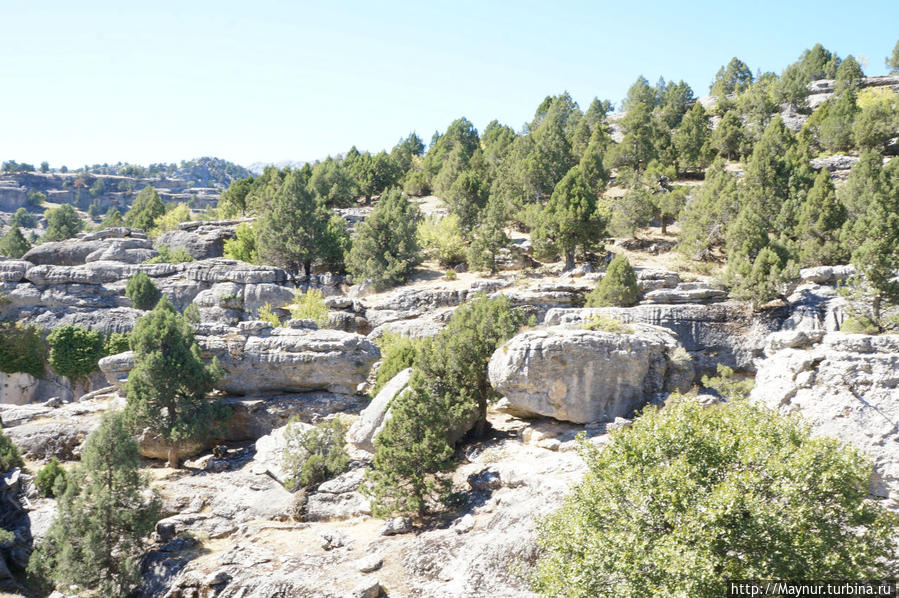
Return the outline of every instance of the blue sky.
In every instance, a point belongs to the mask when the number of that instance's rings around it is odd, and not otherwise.
[[[595,96],[619,102],[638,75],[688,81],[697,95],[705,95],[717,68],[736,54],[755,69],[779,71],[817,41],[841,55],[869,57],[868,75],[885,74],[883,61],[899,38],[899,1],[865,0],[852,6],[843,1],[731,1],[499,2],[458,0],[453,2],[297,2],[205,0],[144,2],[58,1],[24,2],[0,1],[0,158],[37,163],[47,159],[53,167],[122,161],[149,164],[213,155],[244,164],[259,161],[310,160],[345,151],[351,145],[375,151],[389,147],[413,129],[425,140],[463,114],[481,130],[493,118],[519,129],[546,95],[569,91],[584,109]]]

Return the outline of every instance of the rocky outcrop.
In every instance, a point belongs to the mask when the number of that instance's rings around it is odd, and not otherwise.
[[[182,223],[183,227],[179,226],[179,229],[165,232],[156,239],[155,246],[158,250],[161,246],[166,246],[173,250],[178,249],[184,250],[196,260],[224,257],[224,241],[236,237],[234,221],[227,221],[226,225],[220,222],[200,223]]]
[[[508,411],[527,416],[539,415],[579,423],[612,421],[617,417],[629,415],[647,403],[655,394],[681,387],[686,390],[692,382],[693,375],[688,356],[675,364],[674,352],[678,348],[673,334],[664,329],[635,324],[631,333],[616,333],[559,327],[525,332],[515,337],[499,348],[491,358],[488,370],[491,385],[509,401]]]
[[[591,317],[609,317],[624,323],[637,323],[663,327],[673,332],[679,342],[692,356],[697,374],[714,373],[719,362],[740,371],[755,371],[754,360],[762,355],[766,337],[770,332],[779,328],[783,314],[778,313],[754,315],[749,305],[733,302],[722,302],[710,304],[640,305],[628,308],[607,307],[603,308],[549,309],[544,323],[549,326],[559,325],[580,326]]]
[[[145,248],[150,248],[150,244],[146,239],[146,235],[140,229],[116,228],[111,228],[93,233],[83,233],[76,238],[57,242],[48,242],[35,246],[24,255],[22,259],[36,265],[54,265],[71,266],[82,265],[88,261],[88,257],[96,252],[108,249],[117,243],[128,249]],[[118,238],[122,241],[110,241]]]
[[[198,325],[196,340],[204,357],[208,359],[217,358],[226,373],[215,387],[228,393],[243,395],[268,391],[283,392],[299,392],[321,390],[348,395],[355,394],[360,384],[364,383],[373,364],[381,357],[377,346],[364,336],[333,330],[319,330],[307,328],[273,328],[267,322],[242,322],[256,326],[230,327],[219,325]],[[100,361],[100,367],[110,383],[121,387],[133,365],[133,354],[127,352],[104,358]]]
[[[349,429],[347,435],[347,442],[359,449],[372,453],[374,452],[374,440],[383,428],[389,418],[389,407],[394,398],[400,394],[407,386],[413,372],[412,368],[407,368],[396,375],[384,386],[361,413],[359,418]]]
[[[881,496],[899,497],[899,413],[899,335],[872,336],[834,332],[823,335],[819,334],[798,333],[791,337],[775,337],[769,344],[769,356],[759,364],[755,387],[750,395],[752,399],[785,413],[799,413],[811,424],[816,432],[850,443],[873,458],[875,465],[873,492]]]

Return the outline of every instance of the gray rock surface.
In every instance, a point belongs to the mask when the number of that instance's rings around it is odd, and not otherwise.
[[[799,413],[810,422],[816,432],[850,443],[873,458],[875,465],[873,492],[881,496],[899,497],[899,432],[896,425],[899,414],[899,335],[872,336],[837,333],[825,334],[819,344],[803,343],[804,348],[772,344],[773,353],[760,364],[751,398],[783,413]]]
[[[359,418],[349,429],[347,435],[347,442],[359,449],[372,453],[374,452],[374,440],[389,418],[389,407],[394,398],[400,394],[407,386],[412,374],[412,368],[407,368],[396,375],[386,384],[382,388],[361,413]]]
[[[540,415],[578,423],[611,421],[620,416],[628,415],[648,402],[654,394],[673,389],[667,385],[671,356],[677,347],[673,334],[664,329],[643,325],[633,325],[633,333],[623,334],[558,327],[524,332],[497,349],[491,358],[488,370],[491,385],[508,400],[511,409],[522,415]]]

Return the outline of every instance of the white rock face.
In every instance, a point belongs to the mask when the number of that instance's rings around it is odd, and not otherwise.
[[[871,456],[875,463],[873,492],[881,496],[899,495],[899,400],[899,335],[872,336],[856,334],[830,333],[824,336],[821,343],[808,349],[793,348],[788,344],[760,363],[751,398],[786,413],[798,412],[811,423],[816,432],[850,443]]]
[[[310,431],[314,426],[301,422],[295,422],[274,430],[269,434],[258,439],[255,444],[256,452],[253,461],[252,469],[255,474],[267,473],[283,485],[290,479],[291,473],[284,470],[283,463],[284,452],[288,447],[288,438],[285,434],[290,426],[299,426],[299,434]]]
[[[666,391],[666,381],[674,368],[668,355],[678,347],[673,334],[664,329],[643,325],[632,325],[634,333],[623,334],[558,327],[525,332],[510,340],[493,354],[488,369],[491,385],[507,398],[511,410],[520,414],[540,415],[577,423],[612,421],[617,417],[627,415],[649,401],[654,394]]]
[[[360,413],[360,417],[349,429],[347,435],[347,442],[362,450],[373,453],[374,449],[373,443],[375,438],[381,431],[389,418],[389,407],[394,398],[402,392],[407,386],[412,374],[412,368],[407,368],[396,375],[383,387],[365,409]]]

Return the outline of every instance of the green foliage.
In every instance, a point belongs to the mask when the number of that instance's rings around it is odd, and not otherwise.
[[[746,64],[736,57],[733,57],[726,67],[722,66],[718,71],[710,88],[710,94],[723,99],[727,95],[733,93],[739,93],[747,90],[753,81],[753,77],[752,72]]]
[[[711,148],[718,152],[723,157],[733,160],[739,157],[744,146],[744,139],[745,135],[739,115],[733,110],[725,113],[717,128],[712,131],[709,141]]]
[[[48,463],[42,468],[38,472],[34,482],[40,495],[44,497],[60,497],[65,493],[67,485],[67,475],[65,470],[61,467],[57,458],[53,456]]]
[[[627,325],[611,317],[603,316],[591,316],[583,323],[583,329],[587,330],[613,333],[618,334],[629,334],[634,332],[633,327]]]
[[[418,223],[421,219],[421,214],[417,206],[411,203],[394,187],[384,194],[368,218],[358,226],[355,238],[347,259],[347,266],[355,282],[372,281],[375,287],[381,289],[401,283],[410,277],[415,267],[421,260],[420,250],[416,233]]]
[[[11,546],[15,540],[16,537],[14,533],[8,530],[0,528],[0,548],[5,548]]]
[[[63,206],[45,211],[44,215],[47,220],[47,227],[43,236],[43,241],[61,241],[73,237],[83,229],[84,224],[72,206],[68,204],[63,204]]]
[[[129,278],[126,287],[126,296],[133,301],[135,308],[142,310],[149,310],[154,308],[162,295],[150,278],[144,272],[140,271]]]
[[[167,245],[160,245],[157,247],[158,255],[143,262],[147,264],[166,263],[170,263],[174,264],[190,262],[194,261],[194,257],[183,247],[172,249]]]
[[[253,188],[255,181],[253,177],[234,180],[222,194],[217,205],[219,212],[223,218],[231,218],[238,215],[246,215],[249,208],[247,197]]]
[[[589,469],[584,479],[570,493],[563,507],[538,523],[538,544],[542,552],[533,581],[535,590],[544,596],[587,597],[610,595],[626,597],[665,596],[716,598],[727,594],[727,579],[877,579],[894,577],[896,550],[893,540],[899,528],[896,516],[869,499],[871,460],[834,440],[812,435],[807,425],[741,400],[710,407],[682,399],[662,409],[647,408],[631,428],[615,433],[601,450],[583,440],[581,450]]]
[[[127,414],[136,425],[148,427],[152,432],[158,433],[169,448],[169,462],[172,467],[179,467],[179,443],[208,437],[225,415],[219,406],[205,397],[222,373],[215,359],[209,367],[202,362],[192,326],[179,315],[167,298],[163,297],[152,311],[138,320],[131,336],[131,346],[134,352],[134,366],[129,375],[127,383]]]
[[[34,228],[37,224],[37,220],[35,216],[29,212],[24,207],[20,207],[16,211],[10,221],[10,226],[24,228]]]
[[[288,486],[293,489],[317,485],[334,477],[348,470],[350,461],[345,448],[345,439],[346,427],[339,417],[320,423],[313,428],[305,431],[292,420],[285,431],[286,448],[283,454],[282,468],[289,474]]]
[[[308,184],[310,190],[321,202],[330,207],[348,207],[354,203],[354,182],[347,168],[338,160],[328,157],[325,161],[317,163],[314,167]]]
[[[165,207],[161,199],[156,191],[153,187],[148,185],[142,190],[138,194],[124,218],[125,224],[130,227],[142,229],[149,232],[153,227],[155,220],[165,213]]]
[[[468,265],[473,269],[487,270],[493,273],[497,270],[496,258],[501,250],[508,246],[510,241],[504,231],[506,216],[504,202],[498,196],[492,196],[479,216],[478,223],[472,231],[466,258]]]
[[[8,373],[22,372],[27,373],[37,378],[43,377],[47,358],[47,347],[40,328],[18,322],[0,322],[0,371]]]
[[[686,206],[680,220],[680,229],[678,247],[681,251],[692,257],[701,259],[708,258],[712,249],[724,244],[728,224],[734,220],[739,210],[739,197],[736,177],[725,169],[725,161],[719,157],[706,172],[705,180],[690,202]]]
[[[420,340],[413,339],[401,334],[385,331],[377,342],[381,352],[382,359],[376,375],[374,384],[369,394],[373,397],[377,395],[387,382],[402,371],[414,365],[421,344]]]
[[[270,303],[266,302],[263,306],[259,308],[258,315],[258,319],[264,321],[271,323],[275,327],[279,327],[281,324],[280,318],[274,312]]]
[[[305,319],[312,320],[321,328],[327,327],[329,320],[329,308],[325,303],[323,294],[320,289],[310,288],[304,293],[299,288],[295,288],[293,303],[287,306],[291,313],[291,317],[295,319]]]
[[[800,261],[803,266],[832,265],[846,263],[849,254],[840,241],[840,232],[846,220],[846,209],[838,199],[828,169],[822,169],[800,210],[799,221],[794,234],[800,243]]]
[[[879,150],[884,149],[899,127],[899,95],[888,89],[879,88],[864,90],[858,94],[857,104],[860,109],[852,128],[852,136],[857,146],[862,150],[870,149]]]
[[[264,211],[255,226],[256,234],[255,247],[260,259],[267,263],[284,268],[294,273],[311,274],[313,261],[320,256],[328,256],[329,260],[340,260],[346,235],[345,231],[332,224],[332,212],[313,197],[306,187],[301,171],[292,171],[286,177],[268,204],[264,206]]]
[[[237,226],[235,230],[236,237],[232,239],[226,239],[224,243],[224,255],[228,257],[249,263],[258,263],[257,244],[257,240],[255,230],[251,224],[244,223]]]
[[[147,493],[148,479],[139,472],[140,462],[137,445],[127,429],[120,414],[107,412],[98,428],[89,436],[84,449],[81,462],[58,502],[58,514],[44,538],[33,553],[28,566],[28,575],[33,586],[57,586],[67,590],[72,584],[104,596],[119,597],[130,595],[140,581],[139,561],[144,549],[143,540],[152,530],[160,515],[160,501],[155,495]]]
[[[615,168],[628,168],[639,171],[646,167],[657,156],[655,133],[653,129],[651,110],[646,104],[641,102],[630,108],[625,116],[621,121],[625,134],[621,142],[612,148],[608,154],[609,166]]]
[[[487,404],[498,397],[487,379],[487,364],[492,353],[519,329],[525,318],[522,312],[511,307],[507,297],[489,299],[482,294],[458,307],[446,328],[434,337],[422,341],[413,358],[416,367],[409,384],[409,390],[396,397],[391,404],[392,416],[375,440],[374,468],[369,475],[366,490],[373,498],[373,513],[380,515],[391,513],[422,513],[431,505],[444,502],[448,498],[451,485],[445,474],[453,467],[453,442],[474,422],[474,436],[480,437],[486,429]]]
[[[117,208],[110,208],[107,212],[104,218],[98,226],[98,229],[103,229],[117,227],[125,227],[125,222],[120,212]]]
[[[186,321],[192,324],[197,324],[201,322],[201,317],[198,305],[195,303],[190,303],[183,311],[183,315]]]
[[[114,355],[120,353],[130,350],[130,333],[125,333],[113,332],[106,339],[103,350],[104,356]]]
[[[177,229],[180,223],[191,220],[191,212],[188,205],[184,203],[178,203],[177,205],[171,206],[162,214],[155,218],[152,229],[150,232],[150,237],[157,237],[165,232]]]
[[[678,166],[682,169],[701,169],[707,166],[711,159],[711,152],[710,141],[712,131],[708,116],[701,103],[696,102],[692,109],[687,112],[673,136],[672,141],[677,151],[678,159]]]
[[[25,205],[32,208],[37,208],[43,205],[47,198],[47,197],[44,193],[37,191],[32,190],[27,193]]]
[[[747,254],[737,254],[743,256],[738,259],[728,258],[727,280],[731,287],[730,294],[736,298],[750,301],[755,309],[768,302],[781,297],[787,284],[798,277],[798,268],[794,261],[788,259],[786,252],[780,245],[764,245],[750,262]]]
[[[603,277],[586,297],[586,307],[618,306],[631,306],[637,303],[639,296],[639,290],[635,273],[626,257],[618,254],[610,263]]]
[[[451,280],[456,280],[457,276],[456,270],[452,269],[447,269],[445,273],[445,278],[448,280],[453,281]]]
[[[886,67],[890,69],[891,74],[899,74],[899,41],[895,44],[891,57],[885,59]]]
[[[99,360],[104,356],[104,337],[100,332],[73,325],[65,325],[54,329],[47,337],[47,341],[50,348],[49,357],[49,364],[56,373],[74,380],[84,377],[97,369]]]
[[[711,377],[704,375],[701,379],[703,386],[711,389],[717,392],[720,396],[729,401],[747,398],[754,385],[753,379],[749,378],[738,379],[734,377],[734,373],[733,369],[725,365],[719,363],[717,366],[717,376]]]
[[[869,318],[863,315],[858,315],[860,316],[850,317],[845,319],[840,328],[840,332],[847,333],[874,335],[880,332],[878,325]]]
[[[31,244],[24,237],[18,225],[13,225],[0,239],[0,255],[16,259],[21,258],[31,248]]]
[[[564,254],[566,270],[574,267],[576,249],[581,248],[584,252],[597,248],[601,248],[606,226],[605,218],[597,208],[596,194],[587,183],[579,167],[575,166],[564,176],[555,188],[549,201],[537,215],[532,232],[532,238],[537,255],[547,255]]]
[[[2,428],[0,428],[0,473],[4,473],[13,468],[18,467],[23,467],[24,463],[17,448],[9,438],[2,432]]]
[[[425,256],[429,259],[434,259],[443,267],[454,266],[465,261],[467,244],[462,234],[459,224],[459,217],[454,214],[449,214],[441,218],[433,217],[421,220],[417,229],[418,242]]]

